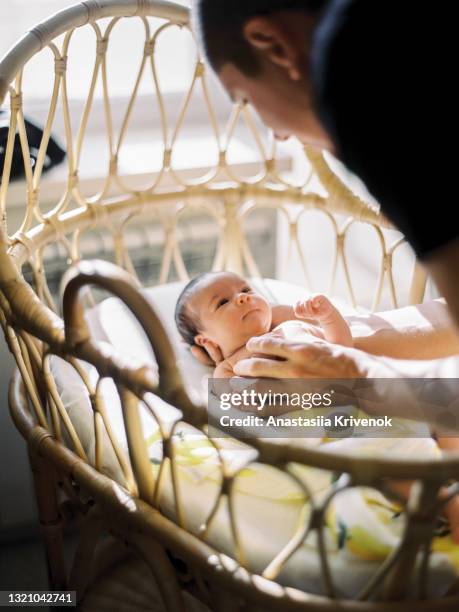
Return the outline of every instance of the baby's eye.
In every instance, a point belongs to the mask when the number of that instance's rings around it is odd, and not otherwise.
[[[224,305],[224,304],[228,303],[229,300],[227,298],[223,298],[219,300],[217,304],[217,309]]]
[[[242,292],[246,293],[251,292],[252,292],[252,289],[250,287],[246,287],[242,289]]]

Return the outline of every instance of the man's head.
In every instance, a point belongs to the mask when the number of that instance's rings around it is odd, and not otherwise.
[[[233,100],[249,102],[255,107],[264,121],[281,140],[294,134],[303,142],[331,148],[330,143],[313,109],[309,66],[312,35],[318,19],[328,0],[197,0],[194,15],[195,25],[208,60]]]
[[[271,307],[264,297],[256,293],[244,279],[235,274],[227,272],[214,272],[201,275],[191,281],[184,289],[178,299],[175,312],[175,318],[178,329],[183,338],[188,344],[220,349],[225,358],[241,347],[252,337],[269,331],[272,318]]]

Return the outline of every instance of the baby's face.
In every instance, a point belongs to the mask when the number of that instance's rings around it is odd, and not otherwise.
[[[191,299],[188,306],[197,316],[201,324],[201,332],[194,340],[199,344],[204,345],[202,340],[209,340],[219,346],[225,357],[244,345],[251,337],[265,333],[270,329],[272,318],[271,307],[265,298],[255,292],[245,280],[233,273],[222,273],[204,279]]]

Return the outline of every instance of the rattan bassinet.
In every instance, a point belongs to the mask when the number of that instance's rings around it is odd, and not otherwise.
[[[178,116],[172,123],[158,77],[158,41],[171,28],[189,29],[187,8],[158,0],[88,0],[58,13],[29,32],[0,62],[0,100],[12,110],[0,194],[2,221],[0,239],[0,318],[5,337],[18,368],[10,387],[11,416],[28,444],[45,544],[51,589],[76,589],[82,609],[153,610],[369,610],[456,610],[459,604],[458,581],[452,581],[439,598],[431,595],[431,544],[438,509],[433,501],[440,486],[459,475],[459,460],[369,459],[341,456],[278,440],[252,440],[247,460],[229,469],[221,446],[206,435],[207,412],[185,386],[171,342],[158,315],[139,288],[141,284],[124,238],[129,224],[154,224],[165,236],[157,285],[167,284],[173,270],[182,282],[188,277],[178,236],[179,221],[188,213],[204,215],[213,220],[217,245],[211,267],[261,276],[243,221],[263,210],[278,224],[283,219],[290,243],[306,273],[306,263],[302,248],[301,219],[314,212],[328,221],[334,251],[332,277],[341,265],[348,294],[355,305],[352,271],[346,255],[353,227],[362,224],[372,229],[379,265],[373,308],[386,287],[395,306],[398,298],[393,261],[403,239],[390,243],[384,229],[390,226],[374,208],[355,195],[332,171],[322,153],[305,151],[314,179],[293,185],[280,170],[273,147],[267,147],[248,108],[235,106],[225,129],[221,128],[209,91],[204,63],[198,58]],[[415,479],[419,485],[395,549],[380,563],[372,565],[372,575],[353,597],[336,588],[324,535],[326,510],[334,497],[359,486],[380,488],[385,477]],[[270,561],[254,573],[239,522],[237,483],[242,471],[261,467],[292,481],[299,500],[296,528]],[[161,453],[153,472],[142,429],[139,405],[159,398],[180,409],[183,422],[199,430],[218,466],[213,499],[198,529],[191,527],[190,502],[183,493],[180,472],[183,461],[173,440],[176,425],[160,430]],[[89,333],[84,311],[97,299],[89,284],[119,297],[139,320],[155,353],[158,368],[135,365]],[[125,179],[119,161],[142,76],[150,71],[161,161],[145,187],[132,187]],[[127,107],[118,124],[112,113],[107,55],[112,34],[124,19],[139,21],[145,34],[144,49]],[[42,143],[32,168],[24,120],[23,71],[34,56],[47,53],[54,59],[54,81]],[[218,150],[214,167],[196,178],[177,171],[173,159],[193,93],[208,112],[208,121]],[[98,193],[88,197],[79,168],[97,82],[101,84],[106,147],[110,150],[105,179]],[[72,48],[72,38],[80,27],[93,32],[95,53],[90,85],[80,118],[73,116],[67,93],[67,64]],[[47,143],[59,112],[63,123],[67,153],[67,181],[47,210],[40,190]],[[57,384],[53,355],[65,363],[86,393],[91,411],[92,453],[88,449],[63,400],[66,385]],[[322,584],[313,592],[291,585],[282,570],[307,538],[316,537],[315,561]],[[250,176],[240,176],[227,160],[236,124],[244,119],[260,155],[260,163]],[[65,252],[68,268],[61,310],[49,287],[47,249],[58,244]],[[339,472],[341,476],[322,501],[313,503],[305,483],[298,478],[295,466],[317,469],[318,474]],[[9,210],[11,161],[15,142],[23,151],[26,188],[22,209]],[[110,428],[110,410],[101,381],[113,378],[121,400],[127,447],[122,448]],[[113,263],[90,260],[83,250],[86,235],[100,231],[109,236]],[[78,526],[79,542],[71,569],[65,570],[62,533],[67,524]],[[231,552],[209,536],[222,503]],[[416,265],[408,290],[410,304],[422,301],[427,280]],[[163,488],[168,487],[174,511],[164,512],[160,500]],[[108,446],[119,473],[118,481],[106,467]],[[91,377],[85,364],[92,364],[101,378]],[[311,512],[300,511],[308,498]],[[262,535],[251,546],[264,546]],[[22,218],[13,226],[19,210]]]

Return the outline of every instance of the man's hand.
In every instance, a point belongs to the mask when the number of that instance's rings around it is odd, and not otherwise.
[[[306,333],[297,339],[284,338],[280,329],[262,336],[253,338],[246,344],[248,351],[261,355],[239,361],[234,367],[235,374],[246,377],[293,378],[364,378],[368,376],[370,362],[376,358],[352,348],[335,345]]]
[[[437,425],[439,403],[456,416],[454,407],[449,406],[446,387],[441,379],[459,378],[459,356],[435,360],[402,360],[372,355],[351,347],[332,344],[306,333],[298,338],[286,338],[280,329],[263,336],[252,338],[247,344],[247,349],[258,356],[239,361],[234,367],[234,373],[238,376],[260,379],[255,383],[257,389],[271,388],[276,379],[299,379],[298,384],[304,386],[304,379],[313,379],[313,385],[323,386],[324,379],[340,379],[343,383],[335,400],[340,400],[341,405],[346,404],[346,397],[352,404],[356,399],[360,408],[369,414],[403,418]],[[437,384],[434,404],[425,389],[416,382],[428,378]],[[455,425],[449,425],[450,429],[459,429],[459,420]],[[343,379],[349,379],[349,386]],[[394,379],[385,383],[384,379]],[[414,379],[411,384],[408,379]]]

